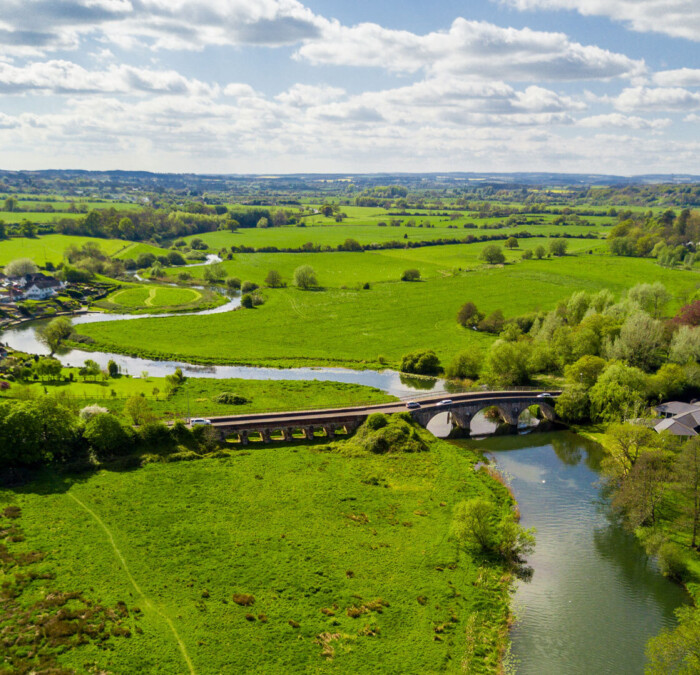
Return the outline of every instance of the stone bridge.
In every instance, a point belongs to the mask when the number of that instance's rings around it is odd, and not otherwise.
[[[471,420],[479,411],[494,407],[506,423],[517,426],[519,415],[532,405],[538,405],[543,416],[550,421],[556,417],[551,403],[561,392],[523,391],[481,391],[450,395],[450,403],[443,404],[445,395],[417,399],[421,408],[408,410],[405,402],[347,408],[255,414],[209,418],[213,427],[223,441],[234,434],[242,444],[247,444],[249,434],[258,434],[266,444],[274,440],[287,441],[300,436],[310,440],[320,433],[331,440],[338,431],[349,434],[362,424],[369,415],[378,412],[389,414],[408,411],[419,424],[426,427],[432,418],[442,413],[449,413],[455,426],[468,432]]]
[[[552,402],[560,392],[545,398],[537,393],[501,396],[505,392],[492,392],[477,399],[455,400],[448,406],[440,406],[436,405],[411,411],[413,417],[421,426],[426,427],[437,414],[447,412],[454,426],[467,432],[469,431],[471,422],[475,415],[484,410],[491,408],[495,409],[506,424],[517,426],[520,415],[533,405],[537,405],[542,415],[546,420],[554,421],[556,417]]]

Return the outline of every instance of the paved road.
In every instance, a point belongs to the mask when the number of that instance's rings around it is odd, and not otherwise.
[[[212,426],[230,429],[240,429],[270,426],[305,426],[316,425],[321,426],[325,423],[362,418],[375,412],[390,413],[403,412],[407,410],[405,401],[384,404],[339,408],[330,408],[315,410],[279,412],[209,417]],[[550,393],[554,399],[561,392],[555,391],[546,392],[542,390],[524,391],[508,390],[510,391],[483,391],[453,394],[449,395],[452,405],[439,406],[439,402],[446,398],[445,394],[420,398],[421,409],[447,411],[463,403],[483,402],[485,407],[492,404],[497,400],[517,400],[526,397],[535,397],[543,393]]]

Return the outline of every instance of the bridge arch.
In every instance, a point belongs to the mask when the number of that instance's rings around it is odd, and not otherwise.
[[[495,404],[490,404],[479,408],[470,417],[467,429],[471,435],[486,435],[494,433],[503,425],[516,426],[518,417],[513,415],[512,411],[501,405]]]

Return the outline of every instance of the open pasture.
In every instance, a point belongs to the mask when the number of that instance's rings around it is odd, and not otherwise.
[[[423,279],[446,277],[464,270],[482,267],[483,263],[479,257],[485,247],[494,242],[478,242],[469,244],[430,246],[411,249],[386,249],[378,251],[313,253],[271,253],[235,254],[233,260],[222,262],[227,275],[262,285],[269,271],[274,269],[279,272],[286,283],[292,284],[294,270],[301,265],[310,265],[316,272],[319,284],[324,287],[352,286],[398,280],[407,268],[418,268]],[[525,249],[533,250],[538,245],[549,246],[549,239],[534,238],[519,241],[520,249],[503,249],[508,262],[519,261]],[[598,240],[586,240],[572,239],[567,240],[571,253],[586,253],[590,250],[599,251],[605,248],[605,242]],[[195,267],[187,270],[195,278],[203,278],[206,269],[202,267]],[[177,268],[170,268],[166,273],[171,276],[176,276],[182,271]],[[502,247],[503,242],[495,242]]]
[[[88,242],[98,245],[106,255],[113,255],[129,244],[125,241],[81,236],[50,234],[33,238],[12,238],[0,241],[0,265],[4,265],[17,258],[31,258],[38,265],[43,266],[47,261],[56,264],[62,262],[64,252],[69,246],[74,245],[79,247]]]
[[[477,332],[462,329],[454,319],[459,308],[465,301],[473,301],[485,313],[501,308],[506,317],[551,308],[577,290],[596,291],[607,287],[618,295],[641,280],[662,282],[675,297],[670,312],[694,291],[700,279],[697,272],[662,268],[649,259],[623,258],[593,255],[526,261],[501,267],[483,268],[462,274],[415,283],[401,282],[378,284],[369,290],[330,289],[323,291],[303,291],[293,288],[265,291],[269,299],[262,307],[220,315],[92,324],[80,328],[108,350],[166,358],[175,357],[191,361],[280,366],[326,364],[353,367],[381,367],[383,362],[396,365],[404,353],[432,347],[444,362],[465,347],[486,347],[493,338]]]
[[[110,638],[104,649],[87,640],[57,655],[64,668],[120,673],[281,673],[436,672],[435,664],[470,662],[472,672],[495,672],[507,632],[509,574],[496,564],[481,565],[467,552],[459,553],[448,537],[453,508],[461,500],[495,491],[502,500],[506,492],[485,474],[473,470],[476,455],[446,443],[429,439],[430,449],[421,453],[345,456],[342,441],[333,446],[292,444],[232,453],[231,457],[187,462],[153,463],[137,470],[62,476],[52,471],[34,483],[0,493],[1,504],[21,507],[20,525],[25,541],[10,545],[22,551],[38,550],[50,553],[40,567],[55,577],[34,582],[37,592],[82,591],[93,602],[110,608],[124,602],[129,638]]]

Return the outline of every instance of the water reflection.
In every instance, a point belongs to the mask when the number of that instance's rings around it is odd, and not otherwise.
[[[647,639],[674,623],[673,610],[688,600],[683,589],[662,577],[633,537],[607,518],[606,510],[600,508],[597,470],[603,450],[595,443],[565,430],[546,434],[511,435],[457,443],[480,448],[494,457],[500,469],[508,476],[520,508],[523,526],[537,528],[537,543],[535,553],[527,559],[534,571],[531,583],[518,583],[514,599],[518,621],[512,632],[512,650],[517,662],[517,672],[528,675],[556,673],[587,675],[592,673],[635,674],[644,672],[644,650]]]

